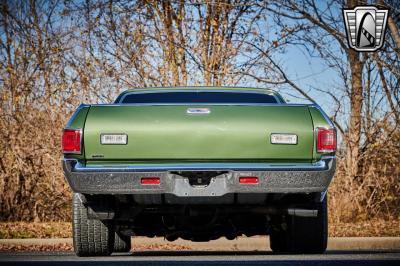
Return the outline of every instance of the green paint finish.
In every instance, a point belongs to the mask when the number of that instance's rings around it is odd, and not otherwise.
[[[65,127],[65,128],[78,129],[83,129],[85,124],[87,114],[90,108],[90,106],[88,105],[80,105],[76,111],[67,123]]]
[[[193,105],[144,106],[126,105],[92,106],[87,116],[84,133],[85,155],[88,160],[94,159],[99,160],[96,156],[103,156],[103,160],[123,161],[128,160],[197,160],[201,161],[222,160],[228,161],[233,160],[296,161],[311,161],[313,156],[314,139],[313,124],[308,106],[278,105],[263,106]],[[100,133],[126,133],[128,137],[128,145],[100,145]],[[270,133],[292,133],[298,135],[298,145],[270,144]],[[191,115],[186,113],[187,108],[196,108],[210,108],[211,113],[207,115]]]

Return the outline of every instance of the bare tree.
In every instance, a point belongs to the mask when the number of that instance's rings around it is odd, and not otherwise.
[[[395,99],[399,89],[399,85],[392,82],[396,79],[399,68],[398,63],[399,58],[396,49],[396,41],[398,34],[398,26],[394,23],[389,23],[392,40],[388,42],[379,54],[369,53],[360,53],[348,47],[341,12],[341,7],[352,8],[363,3],[354,0],[344,1],[333,0],[323,3],[312,0],[302,1],[283,0],[264,4],[266,8],[273,16],[281,38],[276,40],[276,45],[290,45],[300,47],[311,56],[316,56],[325,61],[326,65],[336,70],[342,78],[342,89],[337,90],[317,88],[316,90],[324,92],[331,97],[337,108],[332,117],[340,132],[345,146],[344,155],[338,175],[343,175],[350,184],[349,187],[358,187],[358,191],[363,191],[353,197],[353,202],[360,207],[365,205],[368,200],[361,194],[365,192],[366,181],[371,180],[366,169],[371,160],[366,151],[373,147],[378,147],[380,142],[376,137],[380,137],[386,140],[396,138],[390,132],[396,135],[399,130],[398,126],[398,122],[399,106]],[[267,53],[263,52],[263,47],[258,48],[274,67],[278,74],[278,79],[271,81],[258,76],[253,77],[257,80],[269,84],[288,84],[304,97],[314,102],[313,93],[296,84],[278,63]],[[349,104],[349,113],[343,113],[343,96]],[[382,122],[388,127],[382,133]],[[398,178],[398,174],[390,181],[395,182]],[[341,119],[335,116],[341,112]],[[370,192],[366,195],[373,195],[376,191]],[[391,79],[391,86],[386,85]],[[385,176],[391,173],[386,171]],[[392,16],[390,21],[394,22]]]
[[[63,54],[70,49],[65,36],[69,33],[67,28],[63,28],[55,22],[57,1],[34,1],[24,2],[2,1],[0,11],[0,46],[1,66],[0,70],[1,80],[0,96],[1,100],[0,139],[0,147],[1,183],[0,187],[1,201],[0,207],[1,219],[12,217],[22,219],[31,218],[42,219],[60,217],[65,217],[66,202],[64,198],[68,193],[63,185],[63,179],[58,166],[57,158],[60,154],[58,150],[58,134],[65,120],[66,106],[70,100],[64,95],[71,94],[67,87]],[[51,208],[55,209],[56,214],[52,213]],[[60,107],[60,99],[64,103]],[[76,99],[70,103],[76,104]]]

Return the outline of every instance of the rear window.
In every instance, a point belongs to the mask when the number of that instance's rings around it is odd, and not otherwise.
[[[158,103],[162,104],[183,103],[194,104],[209,103],[213,104],[238,103],[252,103],[257,104],[274,103],[278,103],[275,97],[271,95],[259,93],[230,92],[158,92],[156,93],[131,93],[126,95],[122,97],[120,103],[130,104],[141,103]]]

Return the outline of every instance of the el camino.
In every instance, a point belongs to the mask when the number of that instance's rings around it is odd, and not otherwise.
[[[333,124],[317,104],[289,104],[276,92],[269,89],[213,87],[174,87],[128,90],[119,95],[113,104],[80,105],[65,127],[62,138],[63,166],[66,178],[73,191],[73,236],[75,253],[79,256],[100,256],[109,255],[113,252],[125,252],[131,249],[131,236],[163,237],[171,242],[179,238],[195,241],[207,241],[224,237],[234,239],[239,236],[269,235],[271,248],[275,252],[302,253],[323,253],[327,248],[327,190],[335,171],[336,131]]]

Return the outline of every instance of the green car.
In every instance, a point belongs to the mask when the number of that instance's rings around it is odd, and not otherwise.
[[[275,252],[304,253],[323,253],[327,245],[327,210],[326,193],[335,171],[336,131],[334,125],[318,105],[287,104],[277,92],[271,90],[250,88],[206,87],[175,87],[170,88],[135,89],[122,92],[113,104],[80,105],[63,130],[62,142],[64,155],[63,166],[66,178],[73,191],[73,235],[75,252],[79,256],[100,256],[129,251],[131,247],[131,236],[163,237],[171,242],[179,238],[195,241],[207,241],[224,237],[234,239],[239,236],[269,235],[271,248]]]

